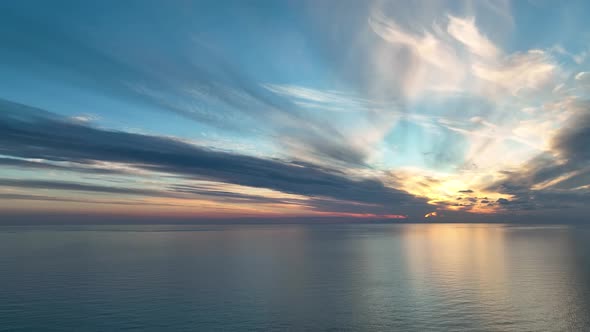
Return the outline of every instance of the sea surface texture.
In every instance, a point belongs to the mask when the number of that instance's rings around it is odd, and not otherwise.
[[[0,331],[283,331],[590,331],[590,228],[580,226],[522,226],[467,224],[391,225],[348,224],[344,225],[144,226],[0,226]]]

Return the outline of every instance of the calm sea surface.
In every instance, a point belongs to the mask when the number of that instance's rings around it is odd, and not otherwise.
[[[437,225],[358,225],[187,226],[70,226],[0,227],[0,331],[216,331],[281,330],[312,331],[590,331],[590,228],[577,226]]]

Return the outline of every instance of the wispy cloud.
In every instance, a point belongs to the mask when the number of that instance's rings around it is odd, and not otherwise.
[[[449,23],[447,27],[447,32],[453,37],[466,46],[471,53],[484,58],[496,58],[500,52],[496,46],[485,36],[481,34],[476,25],[475,18],[471,17],[465,19],[453,16],[449,16]]]

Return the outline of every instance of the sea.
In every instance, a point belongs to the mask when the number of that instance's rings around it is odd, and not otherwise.
[[[199,225],[110,225],[0,226],[0,331],[590,331],[590,227],[578,225],[441,224],[346,224]]]

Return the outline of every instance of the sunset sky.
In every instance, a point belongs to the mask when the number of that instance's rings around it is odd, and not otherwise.
[[[34,216],[84,216],[95,218],[187,218],[193,220],[268,220],[297,219],[430,221],[586,221],[590,212],[590,1],[421,1],[24,1],[0,1],[0,222]]]

